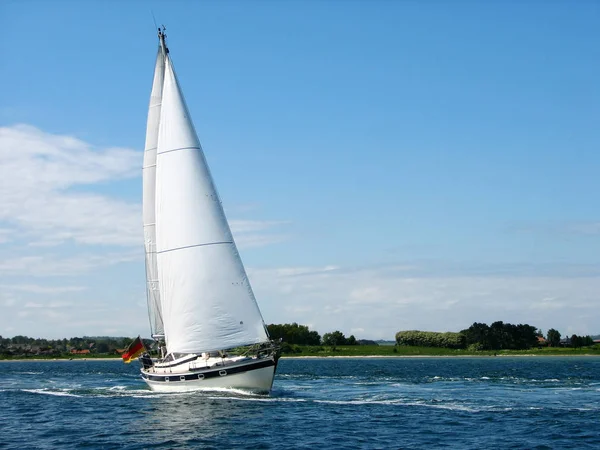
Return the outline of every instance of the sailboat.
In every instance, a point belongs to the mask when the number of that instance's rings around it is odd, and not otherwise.
[[[266,393],[271,390],[278,359],[278,346],[270,338],[241,260],[212,177],[174,70],[163,27],[158,29],[159,44],[148,114],[143,170],[143,224],[145,244],[148,311],[152,336],[158,349],[157,358],[145,353],[140,357],[142,377],[153,391],[173,391],[220,388],[236,388]]]

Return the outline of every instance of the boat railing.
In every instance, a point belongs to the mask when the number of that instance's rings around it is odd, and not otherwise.
[[[270,341],[263,343],[254,345],[250,347],[245,351],[241,353],[241,355],[255,357],[259,358],[272,356],[279,357],[281,347],[280,342],[276,341]]]

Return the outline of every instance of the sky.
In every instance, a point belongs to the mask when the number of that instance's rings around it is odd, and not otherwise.
[[[304,324],[321,333],[337,330],[366,339],[391,339],[399,330],[458,331],[478,322],[528,323],[545,331],[553,327],[565,335],[599,333],[600,257],[599,169],[600,165],[600,2],[352,1],[61,1],[5,0],[0,3],[3,31],[0,53],[0,335],[57,338],[88,335],[148,336],[141,215],[141,170],[147,113],[157,42],[152,13],[166,27],[171,56],[265,322]]]

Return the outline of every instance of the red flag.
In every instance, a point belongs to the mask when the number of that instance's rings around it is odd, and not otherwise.
[[[133,359],[140,355],[145,349],[144,345],[139,335],[128,347],[126,351],[121,355],[125,363],[130,363],[132,359]]]

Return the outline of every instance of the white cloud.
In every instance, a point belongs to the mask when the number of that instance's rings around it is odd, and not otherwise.
[[[284,221],[269,221],[247,220],[231,220],[230,225],[232,232],[238,234],[262,231],[281,225],[285,225],[290,222]]]
[[[102,254],[97,254],[89,253],[81,255],[69,257],[64,256],[58,253],[32,256],[22,256],[4,259],[0,261],[0,272],[3,276],[12,275],[24,275],[36,277],[68,276],[79,275],[87,272],[94,268],[96,269],[138,260],[143,264],[143,254],[139,251]]]
[[[139,204],[126,202],[118,199],[83,191],[72,191],[77,187],[88,186],[103,182],[139,176],[141,156],[139,152],[130,149],[116,148],[98,149],[74,137],[49,134],[27,124],[0,128],[0,157],[3,162],[0,167],[0,221],[18,227],[32,243],[57,244],[70,240],[83,244],[141,245],[139,225],[141,210]]]
[[[235,204],[229,207],[227,212],[233,212],[234,214],[243,213],[253,212],[257,211],[260,207],[261,206],[257,203],[246,203],[242,204]]]
[[[262,235],[258,234],[245,234],[239,233],[234,235],[235,241],[238,248],[242,249],[262,247],[279,243],[289,240],[290,236],[286,234],[266,234]]]
[[[21,291],[39,294],[46,294],[51,295],[56,294],[60,294],[68,292],[78,292],[88,289],[84,286],[46,286],[31,284],[25,284],[21,285],[1,285],[0,287],[5,290]]]
[[[141,219],[141,206],[139,202],[127,202],[117,198],[92,192],[93,188],[99,184],[141,177],[141,152],[122,148],[112,148],[98,149],[89,144],[71,136],[49,134],[29,125],[16,125],[11,127],[0,127],[0,158],[3,162],[0,167],[0,222],[10,226],[0,228],[0,242],[8,241],[15,233],[14,227],[18,227],[19,233],[27,239],[30,246],[41,247],[55,246],[69,241],[86,245],[142,246]],[[271,231],[288,223],[280,221],[232,220],[231,227],[240,248],[264,246],[288,239],[287,234]]]
[[[22,306],[25,308],[43,308],[45,305],[41,303],[27,302]]]
[[[7,242],[9,242],[11,240],[11,236],[14,232],[14,230],[10,229],[4,229],[0,228],[0,244]]]
[[[250,279],[267,323],[295,322],[312,325],[320,334],[338,329],[348,334],[353,333],[358,338],[393,339],[395,332],[407,329],[417,329],[433,331],[460,331],[476,321],[491,323],[498,320],[513,323],[527,323],[545,329],[553,327],[567,333],[590,334],[599,332],[596,321],[597,294],[600,290],[600,277],[587,275],[570,277],[544,274],[523,276],[519,274],[479,275],[426,274],[426,269],[416,276],[407,267],[406,271],[390,270],[390,267],[360,268],[350,270],[300,267],[249,270]]]
[[[290,237],[288,233],[274,232],[273,229],[290,224],[286,221],[269,221],[247,220],[234,220],[229,221],[231,230],[236,242],[236,245],[240,248],[244,248],[261,247],[282,242],[288,240]]]

